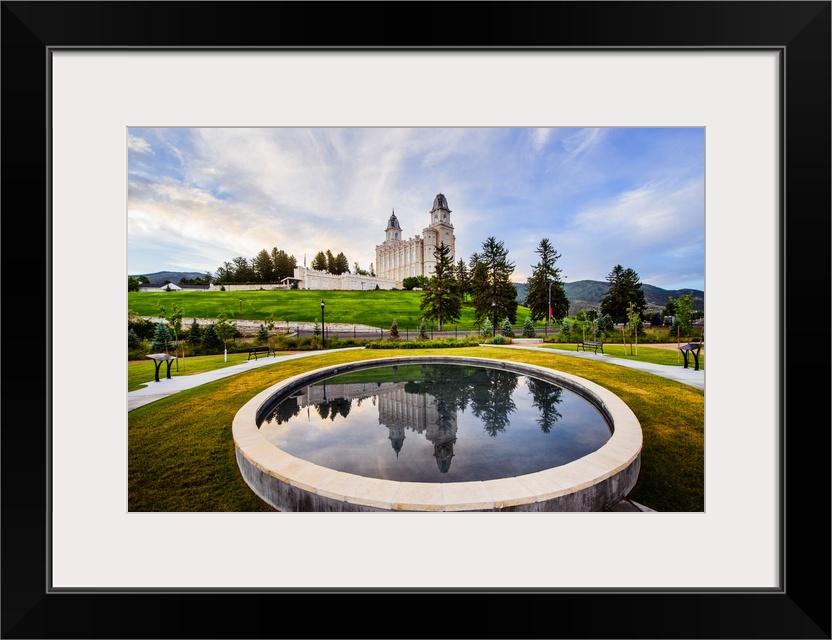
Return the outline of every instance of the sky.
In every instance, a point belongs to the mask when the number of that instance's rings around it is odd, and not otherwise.
[[[128,133],[128,275],[139,275],[165,271],[211,272],[240,256],[250,260],[262,250],[283,249],[301,264],[310,264],[317,252],[345,253],[350,265],[366,269],[375,261],[375,246],[383,242],[388,219],[394,210],[406,239],[423,233],[436,194],[446,195],[456,238],[455,261],[470,259],[490,236],[501,242],[515,268],[511,280],[524,284],[540,258],[535,251],[544,237],[556,249],[562,281],[605,280],[616,265],[635,270],[641,282],[670,290],[689,288],[703,290],[705,253],[704,128],[318,128],[129,128]]]

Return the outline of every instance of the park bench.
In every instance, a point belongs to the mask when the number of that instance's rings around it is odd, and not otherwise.
[[[577,345],[576,351],[586,351],[587,348],[592,348],[597,355],[599,348],[603,354],[603,343],[599,341],[585,341],[580,342]]]
[[[167,362],[167,373],[166,377],[170,379],[171,377],[170,373],[172,360],[173,361],[177,359],[173,356],[162,353],[160,353],[146,355],[149,358],[155,361],[155,381],[160,382],[159,371],[162,362]]]
[[[678,347],[684,357],[684,368],[688,368],[689,364],[689,355],[693,353],[694,363],[695,363],[694,370],[699,371],[699,357],[701,349],[704,347],[704,343],[688,343]]]
[[[276,353],[272,347],[266,346],[254,346],[252,347],[248,347],[248,356],[247,360],[250,360],[252,355],[254,355],[256,361],[258,357],[258,354],[265,353],[267,357],[270,353],[276,358]]]

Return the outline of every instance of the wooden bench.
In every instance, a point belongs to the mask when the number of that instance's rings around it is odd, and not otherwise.
[[[177,359],[173,356],[162,353],[148,354],[147,357],[155,361],[155,381],[159,383],[159,370],[162,362],[167,362],[167,373],[166,377],[170,379],[171,377],[170,372],[172,360],[173,361]]]
[[[697,372],[699,369],[699,357],[701,349],[704,347],[704,343],[689,343],[679,346],[678,348],[682,353],[684,357],[684,368],[688,368],[689,364],[689,355],[693,354],[695,364],[694,368]]]
[[[603,354],[603,343],[599,341],[582,341],[577,344],[576,351],[586,351],[587,348],[592,348],[597,355],[599,348]]]
[[[247,360],[250,360],[252,355],[254,355],[256,361],[259,353],[264,353],[268,356],[270,354],[276,357],[276,353],[272,347],[266,346],[254,346],[252,347],[248,347],[248,356]]]

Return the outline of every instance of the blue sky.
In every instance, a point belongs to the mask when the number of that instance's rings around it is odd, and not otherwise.
[[[616,264],[636,270],[642,282],[667,289],[704,289],[704,128],[129,128],[128,135],[128,273],[134,275],[168,270],[210,272],[239,256],[251,259],[262,249],[279,248],[309,264],[317,251],[341,252],[365,269],[375,262],[375,246],[383,242],[388,218],[394,209],[406,239],[423,232],[436,193],[447,197],[456,236],[456,259],[469,259],[490,235],[502,242],[515,266],[513,281],[525,282],[539,258],[534,249],[546,237],[561,256],[557,263],[566,282],[605,279]]]

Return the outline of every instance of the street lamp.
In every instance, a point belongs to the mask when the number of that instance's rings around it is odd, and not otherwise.
[[[551,290],[552,282],[549,282],[548,293],[548,303],[547,318],[546,322],[547,332],[550,325],[550,321],[552,313],[551,298]]]
[[[325,344],[325,305],[324,300],[321,300],[321,311],[322,319],[321,323],[322,339],[322,345]]]
[[[242,313],[242,299],[238,299],[240,310],[240,316]]]
[[[492,299],[492,314],[493,318],[492,337],[496,337],[496,301]]]

